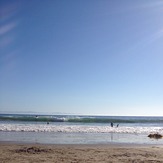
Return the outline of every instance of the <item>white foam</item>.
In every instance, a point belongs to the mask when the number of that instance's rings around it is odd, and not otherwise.
[[[72,133],[76,132],[77,133],[132,133],[136,134],[147,133],[157,133],[163,134],[163,128],[161,127],[117,127],[103,126],[79,125],[54,125],[36,124],[0,124],[0,131],[18,131],[18,132],[22,131],[26,132],[59,132]]]

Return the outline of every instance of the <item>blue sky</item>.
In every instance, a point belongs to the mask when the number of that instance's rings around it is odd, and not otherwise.
[[[162,17],[163,13],[163,0],[138,0],[134,1],[126,0],[53,0],[42,1],[38,0],[7,1],[1,0],[0,11],[1,18],[0,23],[0,112],[32,112],[55,113],[55,112],[72,114],[111,115],[140,115],[163,116],[163,21]]]

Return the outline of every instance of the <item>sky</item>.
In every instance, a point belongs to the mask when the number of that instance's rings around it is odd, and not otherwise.
[[[163,116],[163,17],[163,1],[161,0],[91,0],[48,0],[44,1],[36,0],[1,0],[0,3],[0,112],[6,112],[11,113],[15,112],[28,113],[34,112],[47,113],[75,114],[88,115],[144,116]]]

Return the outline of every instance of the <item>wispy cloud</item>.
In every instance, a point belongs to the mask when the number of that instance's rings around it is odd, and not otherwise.
[[[0,35],[3,35],[7,33],[13,29],[17,26],[17,22],[13,22],[8,24],[7,24],[0,27]]]
[[[163,38],[163,29],[162,29],[160,30],[159,30],[155,33],[152,35],[151,39],[152,43],[153,41],[157,41],[158,39]]]
[[[133,52],[138,49],[146,48],[150,46],[158,41],[160,41],[161,38],[163,42],[163,29],[159,29],[161,30],[156,31],[145,37],[143,37],[138,40],[134,42],[133,43],[129,48],[124,51],[124,53],[129,55],[133,53],[131,52]]]
[[[17,57],[19,53],[20,47],[14,45],[17,43],[18,35],[16,28],[17,28],[19,24],[19,20],[18,18],[20,9],[21,1],[20,3],[17,1],[13,1],[10,3],[6,2],[2,3],[2,5],[0,5],[0,23],[1,21],[0,30],[0,48],[1,52],[0,56],[1,58],[0,63],[2,66],[2,71],[0,72],[0,76],[1,75],[7,76],[7,74],[10,75],[14,70],[17,64]]]

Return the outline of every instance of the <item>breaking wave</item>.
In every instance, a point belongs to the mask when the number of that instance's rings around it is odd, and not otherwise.
[[[124,126],[120,127],[100,126],[86,125],[58,125],[48,124],[50,125],[42,124],[0,124],[0,131],[9,131],[28,132],[54,132],[73,133],[131,133],[135,134],[148,133],[158,133],[156,132],[163,134],[163,128],[161,127],[128,127]]]

